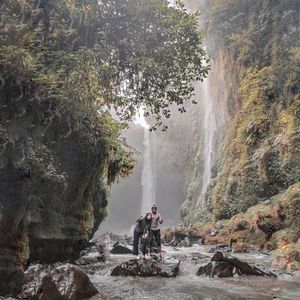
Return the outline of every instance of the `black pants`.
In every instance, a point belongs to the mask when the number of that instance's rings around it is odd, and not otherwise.
[[[153,245],[153,241],[155,238],[156,243],[159,248],[161,247],[161,240],[160,229],[156,229],[158,230],[150,230],[150,247],[154,246]]]
[[[142,232],[139,232],[134,230],[134,234],[133,247],[133,253],[134,255],[138,255],[138,252],[139,240],[142,234]]]
[[[141,250],[143,255],[145,255],[148,250],[150,247],[150,240],[149,236],[145,238],[142,238],[141,241]]]
[[[134,230],[134,234],[133,247],[133,255],[138,255],[139,242],[141,237],[143,234],[143,232],[139,232]],[[146,249],[146,243],[144,247],[144,245],[142,245],[142,249],[143,255],[145,255]]]

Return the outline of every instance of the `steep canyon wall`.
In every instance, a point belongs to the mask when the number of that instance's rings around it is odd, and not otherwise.
[[[0,294],[14,290],[20,283],[23,267],[29,261],[52,262],[75,258],[96,229],[103,218],[105,208],[107,204],[106,187],[101,178],[108,155],[108,149],[101,133],[93,129],[88,121],[80,122],[71,110],[64,109],[56,101],[48,101],[38,104],[28,98],[19,103],[12,100],[11,90],[5,89],[1,92],[0,104],[1,108],[0,115],[0,143],[1,147],[0,166],[0,266]],[[23,113],[16,113],[21,109]]]
[[[278,257],[293,269],[298,269],[300,265],[299,257],[300,177],[300,45],[299,37],[300,33],[299,17],[300,9],[300,1],[271,1],[267,0],[247,1],[228,0],[224,1],[186,1],[189,8],[201,10],[200,24],[206,36],[206,44],[208,51],[213,57],[210,75],[211,100],[219,109],[220,105],[227,115],[224,137],[216,143],[216,160],[212,172],[212,176],[205,198],[205,207],[198,209],[188,198],[182,206],[184,221],[202,224],[212,222],[221,231],[219,241],[231,238],[271,249],[277,249]],[[199,188],[202,180],[192,175],[191,182]],[[265,235],[262,240],[253,233],[260,229]],[[198,174],[202,172],[202,163],[193,165]],[[217,116],[221,110],[215,109]]]

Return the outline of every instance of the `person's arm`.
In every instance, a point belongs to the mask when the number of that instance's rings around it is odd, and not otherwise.
[[[140,216],[142,217],[138,218],[136,222],[140,222],[144,217],[145,216]]]
[[[163,220],[160,214],[159,216],[159,220],[158,220],[161,225],[163,222]]]

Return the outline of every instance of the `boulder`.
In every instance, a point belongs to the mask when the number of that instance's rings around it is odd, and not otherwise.
[[[111,250],[111,253],[114,254],[132,254],[132,251],[131,246],[119,243],[116,243]]]
[[[151,277],[155,276],[168,277],[177,277],[179,270],[180,261],[176,259],[170,258],[171,259],[160,260],[162,261],[156,260],[151,260],[153,259],[147,260],[143,259],[137,260],[130,260],[119,265],[114,268],[111,273],[112,276],[130,276]]]
[[[210,259],[210,257],[206,255],[202,254],[198,252],[193,252],[189,254],[189,257],[191,257],[191,260],[195,261],[207,259]]]
[[[192,246],[192,242],[191,241],[188,237],[185,237],[180,243],[179,241],[178,247],[190,247]]]
[[[203,275],[211,277],[229,277],[245,275],[266,276],[275,277],[277,276],[270,272],[265,272],[254,266],[250,266],[248,263],[241,261],[234,257],[225,257],[221,251],[217,251],[214,255],[209,263],[200,267],[196,274],[197,276]]]
[[[122,236],[120,240],[124,242],[123,243],[127,245],[128,243],[128,245],[132,245],[133,247],[133,237],[131,236],[126,235]]]
[[[225,252],[231,253],[230,252],[232,251],[232,247],[230,245],[224,244],[218,244],[217,246],[209,250],[209,253],[214,253],[218,251]]]
[[[94,264],[100,262],[105,262],[105,258],[104,247],[101,245],[97,245],[99,246],[94,246],[85,250],[81,252],[81,256],[77,261],[76,259],[76,264],[81,265],[87,265]]]
[[[19,267],[15,267],[13,264],[13,260],[10,257],[11,261],[5,260],[4,259],[1,255],[1,241],[0,244],[0,295],[12,295],[14,296],[19,293],[21,288],[24,277],[23,269]],[[5,268],[4,266],[3,268],[3,260],[6,264]],[[1,234],[0,237],[1,239]]]
[[[25,282],[22,291],[18,296],[19,298],[24,299],[54,300],[75,300],[88,298],[98,294],[98,291],[90,281],[88,276],[82,269],[77,266],[70,264],[55,265],[51,266],[45,266],[38,264],[29,267],[25,273]]]
[[[235,274],[234,266],[228,263],[224,262],[217,262],[219,263],[214,262],[210,262],[210,263],[200,267],[196,274],[197,276],[203,275],[211,277],[217,277],[221,278],[226,277],[233,277]]]

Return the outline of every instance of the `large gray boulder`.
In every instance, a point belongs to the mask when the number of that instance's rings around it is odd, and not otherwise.
[[[50,266],[34,265],[28,268],[25,273],[25,282],[22,291],[18,296],[18,298],[25,299],[54,300],[77,300],[89,298],[99,293],[98,292],[85,272],[77,266],[70,264],[61,264],[63,265]]]
[[[151,259],[147,260],[143,259],[135,260],[130,260],[119,265],[114,268],[111,273],[112,276],[130,276],[151,277],[155,276],[168,277],[177,277],[179,270],[180,261],[176,259],[170,258],[171,259],[159,260],[155,260]]]
[[[214,255],[209,263],[204,265],[199,268],[196,274],[197,276],[203,275],[211,277],[229,277],[245,275],[265,276],[276,277],[273,273],[263,271],[258,268],[240,260],[234,257],[225,257],[222,252],[217,251]]]
[[[119,239],[113,246],[112,250],[111,248],[111,253],[114,254],[132,254],[133,252],[133,247],[130,245],[129,245],[125,239]]]

